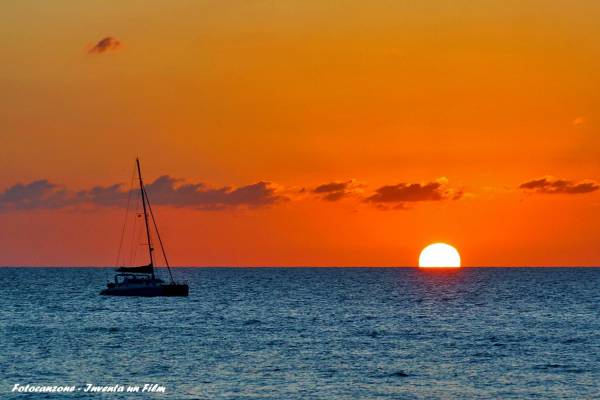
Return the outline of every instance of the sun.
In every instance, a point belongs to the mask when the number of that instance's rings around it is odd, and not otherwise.
[[[457,250],[452,246],[445,243],[434,243],[425,247],[421,252],[419,258],[419,267],[424,268],[438,267],[439,268],[457,268],[461,267],[461,259]]]

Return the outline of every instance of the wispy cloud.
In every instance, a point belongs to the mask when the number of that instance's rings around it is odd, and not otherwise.
[[[115,38],[110,36],[102,39],[97,42],[92,48],[88,50],[88,53],[93,54],[99,54],[104,53],[110,51],[115,51],[121,47],[121,42]]]
[[[311,191],[317,195],[324,200],[333,202],[349,196],[360,192],[363,185],[360,184],[353,180],[347,180],[349,181],[334,182],[326,183],[318,186]]]
[[[561,179],[557,179],[550,177],[543,177],[545,178],[536,179],[528,181],[519,185],[519,188],[525,190],[537,193],[552,194],[582,194],[589,193],[599,190],[600,186],[597,182],[589,180],[576,181]]]
[[[400,183],[392,185],[386,185],[379,188],[370,196],[365,199],[368,202],[378,204],[395,204],[396,208],[405,208],[405,203],[425,202],[429,201],[458,200],[462,195],[462,191],[457,191],[448,187],[446,178],[440,178],[439,180],[427,183]]]

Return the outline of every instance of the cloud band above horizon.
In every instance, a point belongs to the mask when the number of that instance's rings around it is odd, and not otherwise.
[[[192,184],[164,174],[145,186],[153,205],[201,210],[219,210],[239,208],[256,208],[269,206],[302,198],[299,194],[305,192],[316,198],[332,203],[350,199],[384,210],[397,209],[409,209],[408,205],[413,205],[424,202],[438,202],[460,200],[464,194],[463,190],[449,187],[446,177],[427,183],[400,183],[380,186],[370,193],[365,193],[366,185],[353,180],[328,182],[317,186],[309,190],[304,189],[300,192],[263,180],[251,184],[235,187],[230,186],[213,187],[201,182]],[[84,190],[72,190],[44,179],[40,179],[27,183],[17,183],[0,192],[0,212],[15,210],[54,209],[85,206],[120,207],[125,205],[130,192],[120,184],[97,186]],[[526,192],[546,194],[584,194],[598,191],[600,184],[591,180],[573,181],[548,177],[528,181],[519,185],[518,189]],[[132,194],[138,189],[131,189]]]

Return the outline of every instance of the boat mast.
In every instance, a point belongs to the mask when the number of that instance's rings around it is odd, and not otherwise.
[[[148,251],[149,254],[152,278],[155,279],[154,268],[153,249],[151,239],[150,231],[148,221],[148,217],[146,203],[147,199],[146,198],[141,171],[140,163],[139,158],[136,158],[136,162],[139,180],[143,209],[144,219],[147,239]]]
[[[174,281],[170,266],[164,246],[162,241],[156,220],[153,213],[152,207],[144,188],[144,192],[146,197],[148,208],[154,227],[160,246],[167,269],[172,283],[174,283]]]

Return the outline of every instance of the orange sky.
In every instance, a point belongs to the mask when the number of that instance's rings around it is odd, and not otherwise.
[[[3,5],[0,17],[0,46],[3,56],[0,99],[0,265],[109,265],[115,262],[124,204],[119,198],[100,198],[90,189],[122,183],[115,196],[128,188],[134,157],[140,155],[148,183],[164,175],[178,179],[171,188],[154,187],[159,221],[174,265],[297,265],[374,266],[415,265],[420,249],[432,241],[448,241],[460,250],[465,265],[600,265],[600,114],[600,4],[596,1],[499,1],[333,2],[283,1],[150,1],[121,4],[93,1],[15,2]],[[203,183],[189,196],[176,189],[185,184]],[[31,182],[48,180],[41,190]]]

